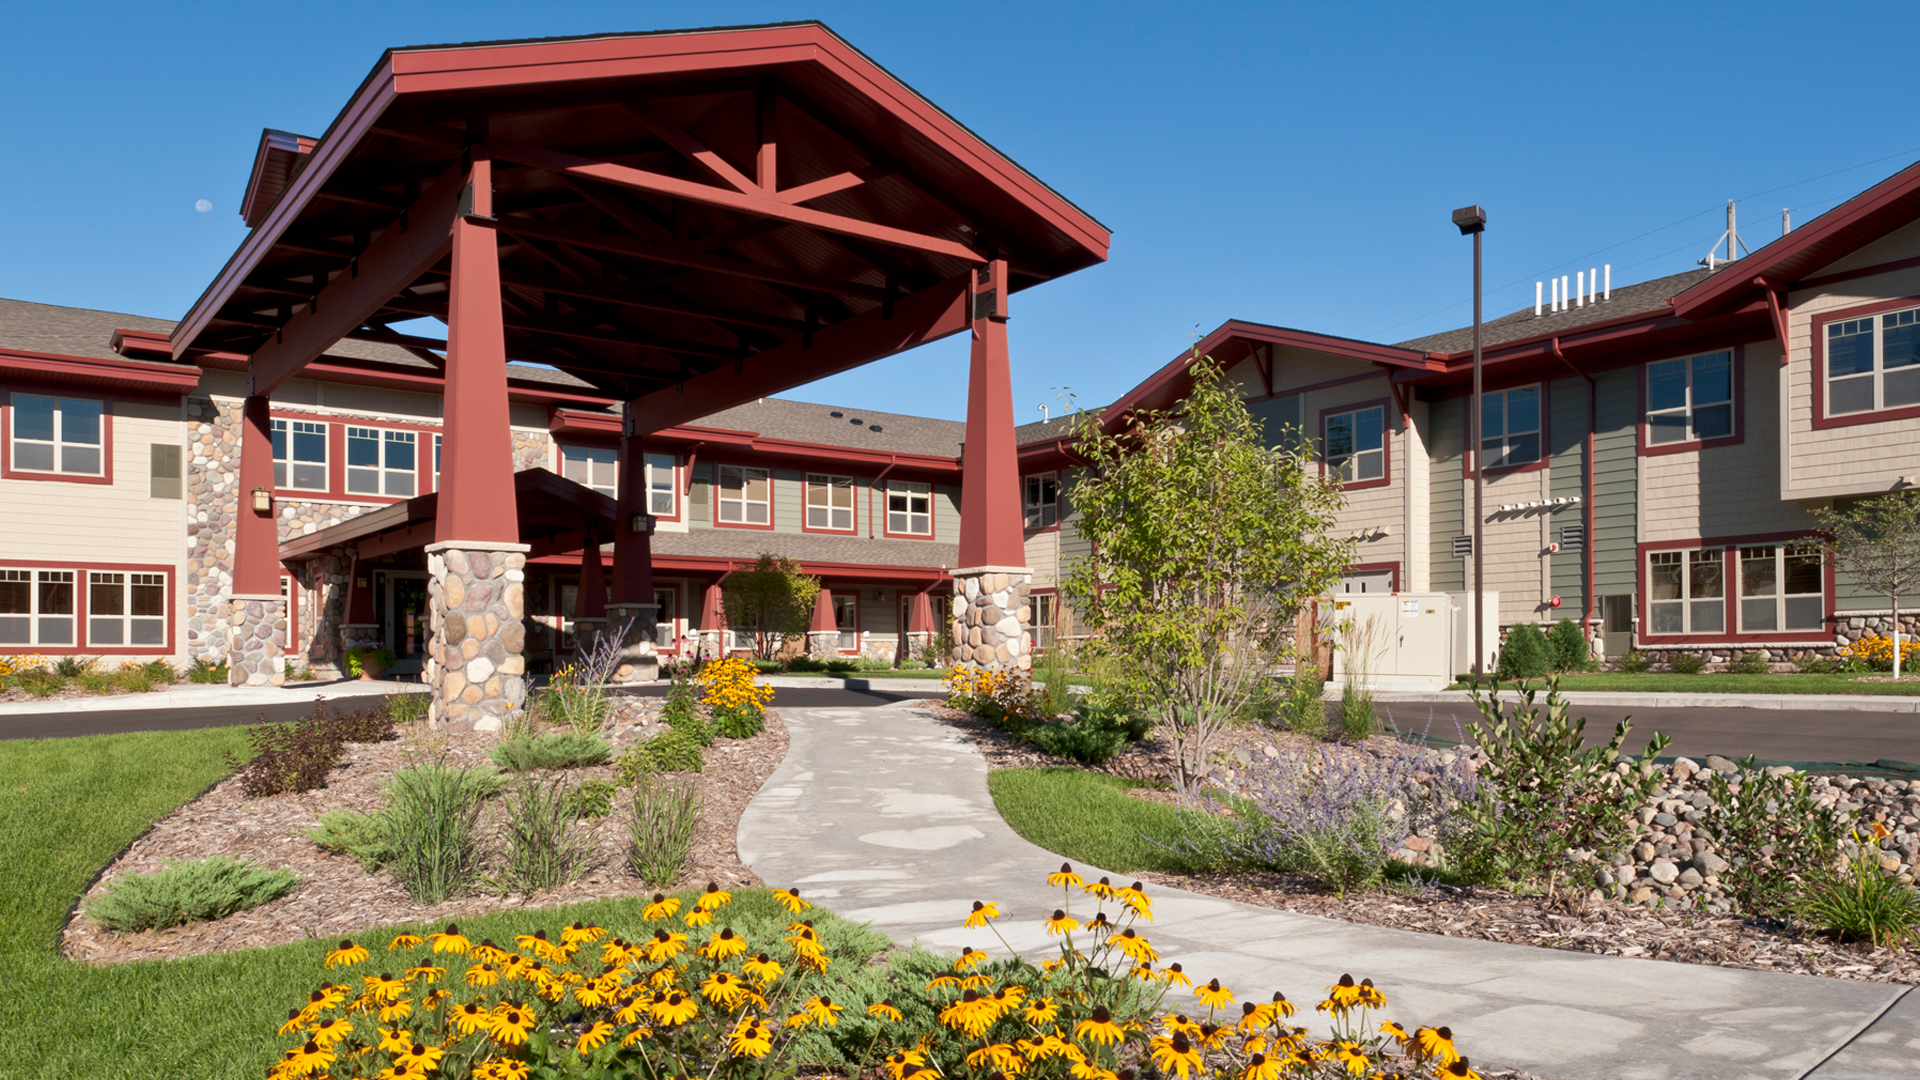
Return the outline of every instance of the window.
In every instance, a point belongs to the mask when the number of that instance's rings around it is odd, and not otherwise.
[[[318,491],[327,491],[327,425],[319,422],[275,420],[271,423],[274,465],[274,483],[276,488]]]
[[[346,484],[348,493],[409,497],[415,494],[417,475],[416,453],[417,435],[412,432],[348,426],[347,431],[347,459]]]
[[[1059,484],[1057,474],[1049,473],[1024,477],[1023,486],[1024,526],[1028,529],[1041,529],[1055,527],[1058,523]]]
[[[739,651],[756,652],[758,647],[758,640],[755,632],[750,630],[739,630],[729,629],[725,631],[727,639],[727,650],[732,651]]]
[[[771,523],[770,482],[768,469],[723,465],[719,469],[718,513],[720,522],[753,525],[767,525]]]
[[[1655,635],[1721,633],[1725,631],[1724,551],[1718,548],[1655,552],[1650,555],[1650,585],[1651,633]]]
[[[166,621],[166,576],[157,573],[89,572],[87,642],[90,646],[164,645]]]
[[[887,497],[888,514],[887,531],[892,534],[915,535],[931,535],[931,484],[901,481],[889,481]]]
[[[1385,479],[1384,406],[1329,415],[1325,421],[1325,460],[1328,470],[1338,475],[1346,483]]]
[[[157,499],[182,499],[182,448],[179,444],[153,443],[150,447],[150,497]]]
[[[855,490],[851,478],[810,473],[806,479],[806,524],[809,529],[852,531],[855,527]]]
[[[1740,601],[1739,618],[1742,632],[1817,631],[1824,629],[1825,606],[1823,564],[1820,548],[1812,543],[1770,546],[1744,547],[1739,550]]]
[[[677,517],[676,461],[672,454],[648,453],[644,455],[648,490],[648,512],[658,517]]]
[[[55,570],[0,569],[0,645],[71,645],[75,644],[74,625],[75,603],[74,572]]]
[[[1054,643],[1056,626],[1057,598],[1055,594],[1043,593],[1031,594],[1031,626],[1032,644],[1037,648],[1050,648]]]
[[[432,482],[434,491],[438,491],[441,471],[441,459],[442,437],[439,433],[433,436],[433,478]]]
[[[103,404],[97,401],[16,394],[12,396],[11,466],[14,470],[90,476],[104,476],[103,433]]]
[[[832,594],[833,612],[838,632],[836,647],[840,652],[857,652],[861,649],[857,595]]]
[[[676,630],[677,626],[677,590],[673,588],[654,589],[653,598],[656,609],[656,622],[654,636],[654,641],[657,647],[665,649],[677,648]]]
[[[1880,410],[1920,404],[1920,309],[1910,309],[1857,319],[1831,322],[1826,325],[1826,413],[1832,415]]]
[[[1731,352],[1721,352],[1702,356],[1676,359],[1647,365],[1648,444],[1657,445],[1722,438],[1733,434],[1733,389]]]
[[[1509,468],[1538,462],[1541,458],[1541,415],[1539,386],[1535,385],[1483,394],[1481,431],[1483,464],[1484,469]]]
[[[618,498],[617,451],[611,448],[564,446],[562,450],[563,476],[610,497]]]

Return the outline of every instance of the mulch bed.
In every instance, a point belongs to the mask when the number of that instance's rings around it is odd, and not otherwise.
[[[96,964],[175,957],[260,947],[307,939],[348,937],[377,926],[526,908],[535,909],[588,900],[649,895],[656,890],[628,873],[624,864],[627,791],[621,790],[611,815],[582,823],[595,831],[597,865],[573,884],[528,896],[470,895],[431,906],[414,905],[391,874],[368,874],[353,859],[321,850],[306,835],[323,811],[342,808],[368,813],[384,805],[379,791],[397,769],[420,761],[443,760],[453,766],[484,765],[497,737],[490,733],[440,733],[414,725],[396,739],[372,744],[350,744],[326,786],[311,791],[263,798],[248,797],[232,776],[158,823],[110,865],[86,898],[90,899],[118,874],[156,871],[165,863],[222,854],[244,858],[269,869],[288,868],[300,875],[300,886],[285,898],[217,921],[131,935],[114,935],[76,913],[62,932],[62,948],[71,958]],[[762,884],[740,860],[735,842],[739,820],[749,800],[785,757],[789,737],[777,712],[767,711],[767,731],[747,740],[718,739],[705,752],[705,773],[685,775],[701,789],[704,807],[684,885],[713,881],[736,887]],[[614,741],[625,745],[653,718],[628,709]],[[612,765],[571,771],[571,780],[613,779]]]
[[[1331,894],[1303,875],[1258,871],[1233,871],[1198,876],[1140,872],[1142,880],[1256,905],[1351,922],[1450,936],[1591,953],[1889,983],[1920,983],[1920,956],[1912,951],[1841,943],[1770,922],[1689,910],[1655,909],[1589,898],[1584,888],[1549,895],[1521,895],[1494,888],[1410,884],[1342,897]],[[1163,741],[1149,738],[1099,767],[1084,767],[1020,745],[982,719],[935,702],[920,707],[971,738],[992,769],[1023,767],[1079,767],[1141,781],[1164,782],[1169,774],[1170,753]],[[1221,779],[1231,783],[1245,761],[1306,738],[1295,734],[1234,727],[1225,732],[1216,753]],[[1178,802],[1172,791],[1138,790],[1134,794],[1160,802]]]

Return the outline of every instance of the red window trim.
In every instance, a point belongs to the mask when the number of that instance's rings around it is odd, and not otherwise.
[[[87,575],[91,572],[158,573],[166,576],[165,606],[167,613],[164,645],[95,647],[88,644],[77,644],[63,649],[57,646],[31,646],[32,651],[45,655],[147,656],[175,654],[178,616],[177,605],[180,570],[176,566],[164,564],[125,564],[77,561],[60,561],[17,559],[0,559],[0,568],[70,570],[75,572],[75,635],[78,642],[87,642],[88,603],[90,598]]]
[[[1920,417],[1920,405],[1845,414],[1837,417],[1825,416],[1825,331],[1828,324],[1901,309],[1920,307],[1920,296],[1881,301],[1827,312],[1812,317],[1810,331],[1810,374],[1812,381],[1812,428],[1816,430],[1832,429],[1871,423]]]
[[[1389,398],[1380,398],[1323,408],[1319,411],[1317,428],[1320,472],[1322,476],[1328,476],[1326,444],[1326,422],[1331,415],[1362,411],[1379,406],[1383,414],[1382,448],[1383,454],[1382,477],[1378,479],[1346,482],[1341,485],[1343,491],[1366,490],[1390,486],[1393,481],[1393,457],[1391,445],[1395,432],[1388,420],[1393,414],[1394,402]]]
[[[845,473],[834,473],[805,469],[801,474],[801,529],[803,533],[838,535],[856,535],[859,531],[860,522],[858,493],[863,478]],[[812,485],[811,478],[816,476],[848,480],[853,486],[852,526],[846,529],[811,526],[808,496]]]
[[[1637,548],[1637,612],[1641,628],[1651,627],[1651,584],[1647,558],[1653,552],[1715,548],[1723,549],[1723,572],[1726,627],[1739,627],[1738,547],[1776,545],[1807,540],[1815,535],[1805,531],[1638,543]],[[1837,584],[1836,571],[1830,561],[1823,561],[1822,602],[1825,610],[1821,628],[1765,633],[1745,633],[1732,630],[1716,634],[1657,635],[1642,631],[1637,637],[1644,645],[1687,645],[1764,644],[1805,641],[1816,638],[1831,639],[1835,629]]]
[[[1646,360],[1639,365],[1638,382],[1638,421],[1636,427],[1637,451],[1640,456],[1659,456],[1743,444],[1745,440],[1745,377],[1746,357],[1744,344],[1736,344],[1729,349],[1711,349],[1698,352],[1685,352],[1655,360]],[[1730,351],[1732,356],[1733,433],[1729,436],[1708,440],[1695,439],[1682,442],[1655,445],[1650,442],[1648,387],[1651,365],[1669,360],[1690,359],[1712,354],[1721,351]]]
[[[929,527],[926,533],[896,532],[890,528],[891,515],[889,498],[892,484],[896,482],[896,478],[888,478],[882,486],[881,534],[888,538],[927,540],[935,538],[938,532],[937,503],[938,486],[931,481],[919,481],[898,477],[897,482],[925,484],[927,488]]]
[[[565,478],[565,451],[569,448],[604,449],[610,448],[608,442],[579,439],[568,439],[563,441],[556,438],[551,443],[553,450],[552,463],[557,467],[556,471]],[[616,460],[615,495],[611,496],[617,500],[620,486],[620,475],[617,446],[615,446]],[[663,518],[660,520],[673,520]]]
[[[712,523],[715,528],[763,531],[772,531],[776,528],[777,512],[777,495],[775,486],[778,482],[772,467],[735,461],[714,461],[712,465],[711,479],[712,483],[711,512]],[[720,518],[721,491],[720,486],[720,471],[723,466],[759,470],[767,473],[768,491],[768,521],[764,524],[740,522],[723,522]]]
[[[30,387],[17,389],[10,386],[4,389],[4,408],[0,408],[0,479],[111,486],[114,481],[114,398],[89,394],[72,394],[57,388],[39,389]],[[35,396],[65,397],[77,400],[99,401],[102,408],[102,474],[95,476],[31,470],[15,470],[12,461],[12,399],[15,392]]]
[[[1398,593],[1402,588],[1402,576],[1401,563],[1397,561],[1379,562],[1350,564],[1344,569],[1343,576],[1359,573],[1386,571],[1391,572],[1390,594]]]
[[[1058,469],[1022,474],[1021,479],[1022,517],[1024,535],[1028,537],[1059,532],[1064,514],[1061,504],[1060,473]],[[1024,522],[1026,508],[1025,497],[1025,487],[1027,479],[1051,477],[1055,480],[1055,522],[1052,526],[1034,527],[1025,527]]]

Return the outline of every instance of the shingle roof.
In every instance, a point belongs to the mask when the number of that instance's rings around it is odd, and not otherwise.
[[[799,533],[778,533],[732,529],[695,529],[688,532],[656,532],[651,539],[650,550],[657,556],[685,556],[753,560],[763,553],[783,555],[806,563],[837,563],[874,566],[895,566],[945,569],[957,565],[957,546],[937,542]]]
[[[718,412],[691,422],[697,426],[753,431],[765,437],[873,451],[958,457],[964,438],[965,423],[953,421],[775,398],[766,399]]]
[[[1542,335],[1571,332],[1583,326],[1665,309],[1669,300],[1711,276],[1713,272],[1701,269],[1613,289],[1610,300],[1557,312],[1546,312],[1536,319],[1531,306],[1483,323],[1483,349],[1509,342]],[[1398,347],[1423,352],[1456,353],[1472,349],[1472,329],[1471,325],[1398,343]]]

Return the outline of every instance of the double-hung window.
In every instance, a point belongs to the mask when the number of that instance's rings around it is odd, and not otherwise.
[[[1725,607],[1724,550],[1719,548],[1652,552],[1649,557],[1651,633],[1657,635],[1722,633],[1726,630]]]
[[[1824,628],[1825,612],[1823,561],[1819,546],[1811,543],[1742,547],[1739,551],[1740,606],[1738,611],[1742,632],[1818,631]]]
[[[408,497],[416,494],[417,472],[417,436],[414,432],[349,426],[346,432],[346,485],[348,493]]]
[[[165,643],[166,611],[166,575],[158,573],[96,572],[88,574],[87,638],[90,646],[161,645]]]
[[[75,607],[74,572],[65,570],[0,569],[0,645],[75,645]]]
[[[618,457],[616,449],[599,447],[565,446],[562,450],[563,476],[609,497],[618,498]]]
[[[433,490],[437,492],[440,486],[442,439],[442,434],[434,434],[433,439],[432,478]]]
[[[766,525],[771,523],[771,487],[769,469],[729,465],[721,465],[718,469],[718,520],[723,523],[754,525]]]
[[[646,453],[644,457],[648,495],[648,512],[659,517],[675,517],[677,513],[676,460],[672,454]]]
[[[325,491],[328,487],[327,447],[327,424],[318,422],[306,421],[273,420],[272,425],[275,488],[317,491]]]
[[[816,474],[806,476],[806,524],[809,529],[841,531],[852,531],[855,527],[855,491],[852,479],[847,477]]]
[[[1829,416],[1920,405],[1920,307],[1849,320],[1830,322],[1825,327],[1826,381],[1826,412]]]
[[[859,622],[858,596],[849,594],[832,594],[832,602],[837,631],[836,648],[839,652],[854,653],[861,649],[861,640]]]
[[[1384,406],[1376,406],[1327,416],[1325,422],[1325,461],[1327,469],[1346,483],[1385,479],[1386,467],[1384,439]]]
[[[888,517],[887,530],[890,534],[907,535],[932,535],[931,495],[931,484],[906,481],[889,481],[887,492]]]
[[[1678,358],[1647,365],[1648,444],[1659,445],[1722,438],[1733,434],[1733,399],[1732,354],[1725,351],[1687,358]]]
[[[1023,484],[1024,527],[1028,529],[1042,529],[1058,525],[1059,507],[1059,482],[1056,474],[1049,473],[1024,477]]]
[[[1541,460],[1541,423],[1540,390],[1538,384],[1482,394],[1481,446],[1482,464],[1485,469],[1501,469],[1536,463]]]
[[[1051,593],[1036,593],[1031,595],[1031,629],[1033,645],[1038,648],[1049,648],[1054,645],[1057,619],[1057,596]]]
[[[88,476],[104,476],[103,433],[103,405],[99,401],[21,394],[12,394],[11,465],[13,470]]]

